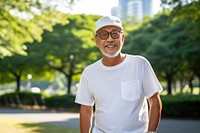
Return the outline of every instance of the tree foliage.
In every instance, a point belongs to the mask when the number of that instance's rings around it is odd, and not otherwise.
[[[200,30],[200,14],[199,16],[200,10],[200,1],[185,2],[180,0],[170,0],[168,1],[163,1],[163,4],[167,4],[172,7],[171,10],[163,9],[162,13],[156,15],[155,17],[148,21],[143,23],[139,28],[128,33],[127,41],[128,45],[126,45],[125,51],[129,53],[137,54],[141,54],[148,58],[152,64],[157,74],[161,79],[165,79],[168,84],[168,93],[171,94],[171,87],[172,83],[176,80],[175,78],[185,79],[189,80],[190,83],[194,76],[195,75],[199,77],[199,64],[197,64],[200,56],[198,51],[200,51],[200,44],[198,40],[200,39],[199,34]]]
[[[43,30],[47,30],[51,31],[52,29],[52,25],[54,25],[58,23],[65,24],[67,23],[66,15],[57,10],[53,7],[47,4],[42,3],[41,4],[39,0],[34,0],[29,1],[25,0],[1,0],[0,3],[0,58],[4,58],[3,57],[12,55],[13,53],[22,54],[26,54],[25,49],[26,51],[26,46],[22,44],[26,42],[32,43],[34,40],[38,41],[42,40],[41,36],[43,32]],[[50,2],[53,0],[49,1]]]
[[[199,0],[161,0],[161,3],[162,7],[170,8],[173,9],[173,8],[182,7],[182,6],[190,4],[192,2],[193,3]]]
[[[40,45],[39,46],[37,42],[33,43],[38,45],[38,48],[42,49],[41,53],[44,53],[44,57],[49,67],[64,74],[66,78],[67,82],[67,86],[68,92],[69,94],[71,92],[72,78],[73,76],[81,73],[85,67],[87,65],[92,61],[97,60],[98,56],[98,52],[97,52],[93,41],[94,31],[94,22],[97,20],[98,16],[76,15],[68,15],[68,24],[64,26],[58,24],[53,27],[53,32],[46,31],[43,35],[43,39],[41,43],[39,43]]]
[[[66,78],[67,83],[68,93],[70,93],[70,89],[72,84],[72,78],[73,76],[81,73],[85,67],[87,65],[93,61],[98,60],[100,51],[95,47],[93,40],[94,32],[94,23],[100,16],[75,15],[69,15],[69,14],[65,16],[68,18],[68,24],[64,25],[58,24],[52,27],[52,31],[45,30],[42,36],[42,42],[35,41],[32,43],[25,43],[27,48],[25,51],[28,55],[24,56],[16,54],[10,57],[4,57],[0,63],[0,71],[1,75],[5,75],[7,82],[15,80],[17,84],[17,90],[20,90],[19,85],[21,80],[27,80],[27,74],[32,74],[35,81],[38,77],[38,79],[51,78],[52,76],[51,70],[58,71],[64,74]],[[10,75],[12,76],[12,80],[7,80],[10,79],[9,76]],[[1,83],[4,83],[3,79],[1,79]],[[15,72],[19,75],[16,76]]]
[[[52,70],[47,67],[47,64],[43,57],[44,55],[45,54],[41,52],[42,50],[43,49],[38,49],[39,47],[34,46],[36,45],[28,45],[27,51],[26,49],[27,56],[19,55],[20,54],[15,54],[11,56],[4,57],[0,63],[0,75],[1,73],[0,80],[1,84],[5,83],[16,82],[16,91],[20,91],[20,87],[21,81],[23,81],[27,82],[27,75],[30,74],[31,74],[34,80],[40,79],[39,80],[45,79],[49,80],[52,76],[50,72]]]

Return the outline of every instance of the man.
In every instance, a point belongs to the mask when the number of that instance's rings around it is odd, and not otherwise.
[[[162,106],[159,94],[162,90],[161,86],[155,75],[153,70],[149,62],[144,57],[120,53],[124,42],[124,36],[122,24],[119,18],[112,16],[104,16],[97,21],[94,40],[97,46],[103,54],[103,58],[89,66],[83,71],[77,93],[75,102],[81,104],[80,111],[80,129],[81,133],[90,133],[92,125],[93,107],[95,103],[95,119],[94,128],[92,129],[92,133],[155,133],[159,124]],[[147,109],[149,104],[149,110]]]

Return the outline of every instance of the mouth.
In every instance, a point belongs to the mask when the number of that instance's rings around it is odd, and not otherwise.
[[[106,48],[113,48],[117,46],[117,44],[111,43],[112,44],[107,44],[103,47]]]

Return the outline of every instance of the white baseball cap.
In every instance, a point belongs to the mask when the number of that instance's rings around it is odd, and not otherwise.
[[[100,29],[106,26],[114,26],[118,27],[123,30],[122,24],[121,20],[117,17],[113,16],[105,16],[96,21],[95,25],[96,25],[95,33]]]

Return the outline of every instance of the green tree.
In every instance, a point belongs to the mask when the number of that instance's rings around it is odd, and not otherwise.
[[[94,24],[96,19],[97,21],[98,16],[76,15],[68,15],[68,24],[64,26],[60,25],[57,25],[53,27],[53,32],[50,32],[46,31],[43,35],[43,40],[40,44],[41,48],[46,55],[45,58],[48,63],[49,67],[62,73],[65,75],[67,82],[67,86],[68,91],[69,95],[71,92],[72,78],[73,76],[81,73],[87,64],[88,64],[92,61],[97,60],[98,56],[98,53],[93,41],[94,29]]]
[[[52,71],[47,67],[47,64],[42,55],[43,54],[36,54],[42,50],[43,49],[36,49],[32,48],[31,51],[26,51],[28,54],[28,56],[18,55],[20,54],[14,54],[13,56],[9,57],[5,57],[0,63],[0,75],[1,73],[0,81],[2,84],[5,83],[16,82],[16,91],[20,92],[20,84],[22,80],[25,81],[27,81],[27,75],[30,74],[32,75],[34,80],[40,79],[48,79],[52,77],[51,74],[48,74]],[[35,47],[33,44],[32,47]],[[30,49],[29,47],[28,49]]]
[[[198,1],[200,0],[161,0],[161,5],[164,7],[174,9],[172,8],[176,8],[179,7],[177,8],[184,6],[184,5],[188,5],[189,3]]]
[[[182,44],[185,40],[186,36],[182,31],[182,26],[186,26],[182,23],[176,24],[173,25],[170,20],[170,12],[166,10],[161,14],[159,14],[153,18],[153,19],[142,24],[142,26],[137,30],[130,33],[129,34],[128,38],[129,42],[129,45],[125,48],[129,50],[128,51],[128,52],[132,52],[134,54],[139,54],[143,55],[149,59],[153,66],[157,74],[160,78],[161,79],[165,79],[167,83],[167,89],[169,94],[171,94],[171,86],[173,79],[173,78],[176,73],[180,68],[183,64],[179,62],[182,56],[181,57],[182,52],[177,50],[181,48]],[[172,33],[177,33],[173,35],[172,34]]]
[[[187,41],[185,41],[184,46],[185,44],[185,48],[182,50],[184,58],[187,60],[187,66],[189,73],[194,73],[188,75],[196,75],[199,79],[200,81],[200,72],[198,68],[200,67],[198,63],[197,63],[200,59],[200,55],[198,51],[200,50],[200,45],[199,41],[200,37],[200,0],[162,0],[163,5],[168,5],[168,7],[172,7],[171,20],[171,21],[176,22],[183,21],[188,24],[186,25],[185,26],[183,31],[187,33]],[[189,81],[191,82],[192,76]],[[190,82],[191,85],[190,85],[192,89],[192,85]],[[199,87],[200,89],[200,85],[199,83]]]
[[[156,41],[154,41],[152,45],[148,48],[145,54],[151,61],[156,70],[159,71],[161,76],[165,79],[166,79],[167,83],[168,94],[171,94],[172,87],[171,86],[173,82],[174,76],[183,69],[182,68],[185,62],[185,61],[182,57],[182,50],[180,50],[184,48],[184,43],[187,39],[187,36],[183,31],[182,27],[185,26],[184,24],[180,23],[181,24],[172,25],[165,29],[157,35]],[[177,34],[172,35],[170,34],[175,33]]]
[[[4,58],[3,57],[12,55],[13,53],[22,54],[26,54],[25,49],[26,51],[26,46],[22,44],[26,42],[40,41],[42,40],[41,36],[43,32],[43,30],[47,30],[51,31],[52,29],[52,25],[54,25],[58,23],[66,24],[67,22],[66,15],[55,9],[56,6],[52,6],[44,3],[40,3],[40,1],[38,0],[31,1],[23,0],[17,1],[19,0],[1,0],[0,3],[0,58]],[[71,2],[69,0],[68,7]]]
[[[200,58],[199,52],[200,48],[199,40],[200,30],[199,32],[200,26],[200,1],[198,0],[191,1],[181,0],[163,0],[161,4],[167,5],[171,8],[166,15],[166,9],[163,9],[163,13],[161,15],[157,15],[151,20],[146,22],[140,26],[137,30],[131,31],[128,35],[127,39],[129,44],[124,46],[126,46],[125,50],[131,53],[137,54],[141,54],[147,57],[153,65],[157,74],[161,77],[165,78],[168,84],[168,91],[171,95],[171,83],[176,81],[178,77],[182,81],[187,79],[189,82],[192,89],[191,82],[195,75],[199,77],[199,64],[197,63]]]
[[[20,83],[22,75],[25,70],[27,66],[26,61],[27,63],[26,57],[21,55],[14,55],[11,57],[5,57],[0,63],[1,69],[0,67],[1,79],[0,78],[1,82],[1,83],[6,82],[16,81],[16,91],[20,91]]]

